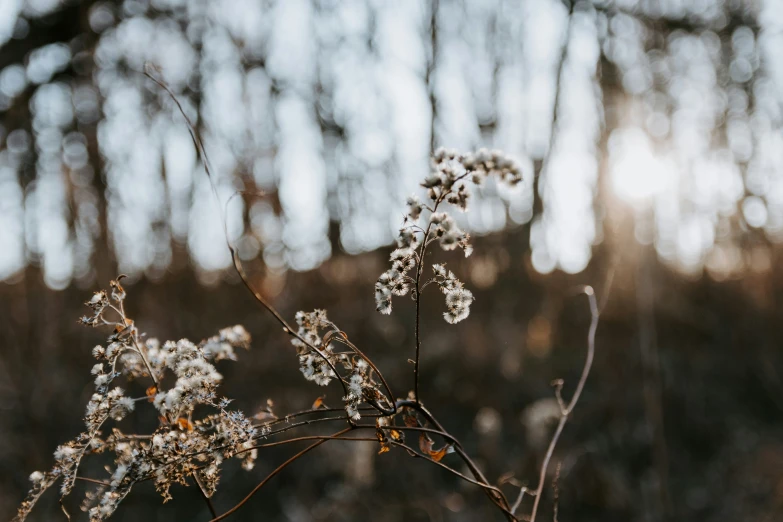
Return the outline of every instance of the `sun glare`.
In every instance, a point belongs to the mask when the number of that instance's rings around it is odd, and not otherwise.
[[[675,167],[672,160],[658,154],[654,150],[647,135],[640,128],[634,128],[617,129],[613,132],[609,142],[611,183],[614,193],[623,200],[636,206],[648,205],[655,197],[669,189],[674,181]]]

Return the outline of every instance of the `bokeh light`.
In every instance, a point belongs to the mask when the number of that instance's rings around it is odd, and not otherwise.
[[[261,258],[270,266],[304,271],[317,266],[339,249],[355,254],[389,244],[401,220],[401,203],[426,172],[432,146],[503,148],[526,168],[525,182],[513,192],[491,185],[482,189],[463,225],[477,235],[529,223],[530,261],[536,272],[582,272],[612,224],[605,222],[607,204],[630,206],[639,221],[636,240],[654,243],[658,255],[673,269],[695,275],[739,244],[747,233],[762,233],[774,243],[783,239],[783,141],[781,126],[783,16],[775,1],[576,1],[440,0],[437,11],[421,2],[196,1],[132,0],[93,3],[70,38],[55,38],[20,54],[15,47],[46,16],[72,8],[73,2],[7,1],[0,8],[0,40],[10,59],[0,69],[2,224],[0,236],[0,280],[13,280],[28,264],[40,265],[53,288],[94,278],[94,255],[107,247],[120,270],[134,277],[161,277],[184,251],[205,281],[213,281],[230,265],[222,220],[225,215],[230,238],[248,259]],[[148,64],[171,86],[202,133],[212,161],[219,202],[215,200],[183,122],[170,99],[142,74]],[[230,201],[236,191],[266,194],[263,204],[250,196]],[[746,269],[745,256],[728,256],[736,260],[729,274]]]

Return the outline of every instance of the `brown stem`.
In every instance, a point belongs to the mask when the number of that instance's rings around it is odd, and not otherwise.
[[[77,480],[97,484],[108,487],[111,486],[110,482],[94,479],[85,477],[77,476],[76,475],[75,480]]]
[[[415,334],[416,350],[414,362],[414,396],[416,403],[420,402],[419,397],[419,371],[421,340],[420,335],[420,308],[421,292],[424,288],[420,286],[420,281],[423,269],[424,259],[432,224],[431,220],[425,230],[422,240],[422,244],[418,258],[415,282]],[[452,192],[450,188],[448,190],[444,190],[436,199],[431,212],[434,214],[445,198]],[[455,179],[455,184],[468,176],[468,171]]]
[[[427,242],[431,228],[432,222],[430,221],[424,234],[418,260],[415,281],[415,335],[416,349],[414,363],[414,399],[419,404],[419,375],[420,353],[421,342],[420,333],[420,308],[421,294],[420,281],[423,268],[424,258],[426,252]],[[435,202],[432,213],[435,213],[441,201],[440,198]]]

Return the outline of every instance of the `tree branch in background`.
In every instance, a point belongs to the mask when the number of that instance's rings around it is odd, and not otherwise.
[[[558,400],[561,405],[560,418],[543,460],[539,476],[537,488],[532,492],[526,488],[522,488],[512,510],[514,512],[521,502],[524,493],[531,493],[534,497],[533,506],[529,521],[535,522],[546,479],[549,464],[561,434],[582,393],[592,366],[595,350],[595,337],[600,313],[595,295],[592,287],[584,286],[581,290],[588,298],[591,316],[591,320],[587,338],[587,353],[584,366],[574,394],[567,406],[563,407],[563,400]],[[559,382],[557,386],[563,386]]]

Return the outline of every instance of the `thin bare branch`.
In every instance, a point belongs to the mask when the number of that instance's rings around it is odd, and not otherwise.
[[[595,336],[598,325],[600,313],[594,291],[591,286],[585,286],[580,289],[588,298],[591,316],[591,320],[587,338],[587,354],[581,375],[574,394],[567,406],[563,411],[542,463],[537,487],[534,494],[533,506],[530,517],[530,522],[535,522],[536,517],[545,482],[549,464],[559,439],[570,415],[578,402],[590,372],[594,357],[595,347]]]

